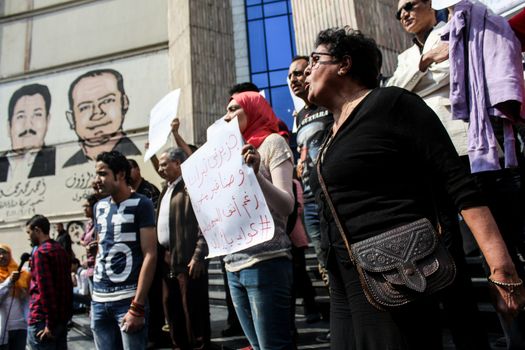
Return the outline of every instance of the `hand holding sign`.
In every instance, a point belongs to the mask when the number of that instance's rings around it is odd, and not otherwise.
[[[243,145],[243,140],[240,133],[237,118],[228,123],[223,122],[214,124],[210,139],[181,165],[183,178],[196,216],[201,230],[208,243],[210,258],[239,251],[269,240],[274,237],[274,222],[252,167],[243,162],[243,156],[247,163],[255,165],[260,163],[260,157],[257,151],[250,145]]]

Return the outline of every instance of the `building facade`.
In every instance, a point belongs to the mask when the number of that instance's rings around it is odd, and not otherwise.
[[[398,1],[384,0],[45,0],[0,0],[0,120],[0,241],[12,243],[15,255],[28,249],[24,224],[35,213],[45,214],[53,222],[66,222],[75,243],[79,242],[83,221],[81,202],[90,191],[94,173],[94,157],[100,151],[116,149],[138,160],[145,178],[159,185],[161,181],[150,164],[143,162],[151,108],[169,91],[180,87],[181,95],[177,116],[181,119],[181,133],[187,141],[198,145],[205,143],[206,127],[224,114],[229,97],[227,91],[235,83],[251,81],[259,86],[279,117],[292,127],[293,104],[286,81],[289,62],[295,54],[308,55],[312,50],[315,37],[319,30],[329,27],[349,25],[375,38],[384,54],[383,70],[387,76],[395,68],[397,54],[411,44],[409,37],[402,33],[394,16]],[[495,1],[485,0],[508,17],[525,5],[515,0]]]

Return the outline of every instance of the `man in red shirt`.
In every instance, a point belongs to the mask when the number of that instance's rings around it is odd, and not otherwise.
[[[71,266],[70,257],[60,244],[49,237],[50,224],[47,218],[41,215],[34,215],[26,224],[26,231],[29,236],[31,244],[35,248],[31,258],[31,280],[29,292],[30,296],[29,309],[28,345],[34,350],[47,349],[67,349],[67,323],[70,319],[72,314],[72,282],[70,276]]]

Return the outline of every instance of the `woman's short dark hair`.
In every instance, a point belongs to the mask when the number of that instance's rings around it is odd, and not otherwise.
[[[348,26],[341,28],[336,27],[327,29],[320,32],[317,37],[315,43],[315,47],[324,44],[336,60],[341,60],[345,56],[350,56],[352,60],[352,66],[348,73],[351,78],[368,88],[374,88],[378,86],[378,78],[380,71],[378,64],[381,60],[378,56],[378,48],[374,40],[362,34],[360,31],[352,29]]]

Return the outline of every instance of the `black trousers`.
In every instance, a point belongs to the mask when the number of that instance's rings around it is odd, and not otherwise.
[[[458,219],[458,210],[444,190],[435,195],[437,215],[441,226],[441,238],[455,262],[457,270],[455,279],[452,285],[439,293],[437,297],[443,306],[444,320],[445,324],[450,330],[455,345],[457,350],[466,350],[473,349],[486,350],[490,349],[487,333],[477,306],[477,302],[465,258],[463,246],[463,242]]]
[[[293,299],[292,310],[295,310],[295,299],[298,297],[303,297],[305,314],[307,315],[319,312],[315,299],[316,293],[306,269],[305,248],[299,248],[292,246],[293,275],[294,274],[292,293],[293,293]]]
[[[182,272],[174,276],[165,275],[164,282],[167,287],[166,309],[168,313],[167,317],[170,328],[170,334],[173,347],[182,349],[182,350],[202,347],[204,350],[208,347],[211,333],[208,291],[208,276],[207,272],[196,279],[190,278],[186,272]]]
[[[330,314],[331,348],[340,350],[355,349],[363,350],[408,349],[442,349],[442,343],[438,301],[434,298],[424,298],[392,311],[382,311],[377,309],[368,302],[361,286],[358,274],[352,264],[346,261],[340,261],[336,256],[342,255],[330,253],[328,259],[328,268],[330,276],[331,304]]]

